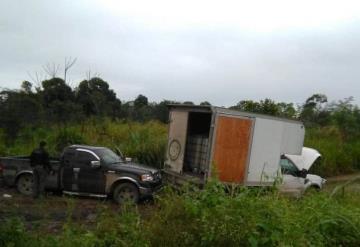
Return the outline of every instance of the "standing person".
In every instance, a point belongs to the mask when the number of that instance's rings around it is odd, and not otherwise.
[[[48,173],[52,170],[49,160],[49,155],[47,151],[45,149],[46,143],[45,141],[41,141],[38,148],[34,149],[31,154],[30,159],[30,163],[33,168],[33,176],[34,180],[33,185],[33,197],[37,199],[40,195],[43,196],[45,192],[45,184]]]

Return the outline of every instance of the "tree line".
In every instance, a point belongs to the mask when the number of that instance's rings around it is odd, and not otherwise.
[[[3,89],[0,93],[0,126],[8,138],[15,138],[22,127],[29,126],[34,127],[49,124],[57,124],[61,126],[65,126],[73,122],[80,122],[92,117],[99,118],[107,117],[113,119],[119,119],[143,122],[151,120],[156,120],[166,123],[168,119],[168,104],[175,103],[194,104],[190,101],[180,102],[165,100],[158,102],[150,102],[146,96],[142,95],[137,96],[133,101],[121,101],[110,87],[109,83],[99,77],[88,78],[80,82],[77,87],[72,88],[62,78],[54,77],[43,81],[35,88],[30,81],[23,81],[20,89],[14,90]],[[278,102],[268,99],[258,101],[248,100],[242,100],[229,108],[238,110],[296,119],[303,121],[307,127],[314,127],[337,126],[345,139],[360,137],[360,111],[358,106],[354,104],[352,97],[330,103],[324,94],[314,94],[301,105],[296,105],[292,103]],[[200,105],[212,105],[206,101]]]

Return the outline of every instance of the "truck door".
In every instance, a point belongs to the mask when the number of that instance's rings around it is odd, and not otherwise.
[[[166,155],[166,159],[165,166],[174,172],[181,173],[183,169],[184,158],[186,141],[188,121],[188,112],[176,111],[172,111],[170,115],[169,136],[168,146]]]
[[[78,173],[78,181],[77,179],[78,187],[78,191],[83,193],[104,194],[105,192],[105,176],[102,168],[95,168],[91,167],[91,161],[100,161],[100,159],[95,153],[90,150],[84,149],[77,149],[76,161],[74,165],[74,173]]]
[[[240,183],[244,181],[250,150],[249,151],[250,143],[250,139],[253,123],[252,119],[229,116],[224,116],[220,115],[217,120],[216,137],[213,157],[213,161],[218,173],[219,180],[223,182]]]
[[[61,164],[63,168],[61,171],[61,175],[62,187],[65,191],[78,191],[77,186],[77,177],[75,177],[79,174],[75,174],[73,170],[73,165],[75,161],[75,157],[76,153],[75,150],[66,150],[61,158]]]
[[[281,192],[292,194],[291,193],[296,194],[294,195],[301,194],[305,189],[305,178],[299,177],[298,174],[298,170],[294,164],[289,160],[285,158],[281,158],[280,163],[281,170],[282,176],[282,183],[280,187]]]

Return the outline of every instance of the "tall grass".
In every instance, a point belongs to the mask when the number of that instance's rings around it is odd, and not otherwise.
[[[145,123],[140,123],[124,121],[113,121],[109,119],[90,119],[80,124],[75,124],[64,127],[54,126],[47,126],[34,128],[28,127],[21,130],[17,139],[7,143],[4,135],[0,128],[0,156],[9,155],[28,155],[38,144],[42,140],[48,141],[48,149],[53,156],[58,156],[63,148],[70,144],[83,144],[105,146],[114,149],[119,148],[128,157],[136,158],[139,162],[156,167],[162,167],[167,141],[167,125],[153,121]],[[307,128],[304,146],[312,147],[319,150],[322,155],[322,162],[318,165],[314,166],[312,172],[325,176],[333,176],[339,174],[352,172],[356,170],[360,170],[360,140],[345,140],[340,130],[336,127],[325,127],[321,128]]]
[[[313,168],[314,172],[326,176],[332,176],[340,174],[352,172],[356,170],[360,170],[360,140],[346,140],[343,136],[339,129],[335,127],[326,127],[322,128],[314,128],[306,130],[305,146],[312,147],[320,151],[322,155],[322,160],[319,165]]]
[[[96,224],[90,227],[69,221],[64,226],[62,233],[57,235],[44,234],[26,230],[24,222],[18,219],[9,219],[0,224],[0,246],[180,246],[335,246],[360,246],[360,196],[358,192],[349,192],[344,195],[331,195],[324,193],[310,194],[299,200],[289,199],[278,194],[276,190],[270,191],[259,191],[239,187],[239,193],[226,194],[222,185],[213,181],[204,190],[198,191],[191,188],[180,194],[167,188],[158,198],[150,214],[143,218],[136,208],[126,208],[119,214],[105,208],[98,217]],[[27,155],[42,140],[48,141],[48,149],[53,156],[59,155],[63,147],[70,144],[83,144],[105,146],[115,149],[120,148],[126,156],[137,158],[139,162],[161,167],[166,145],[166,125],[154,121],[143,124],[131,122],[90,119],[86,122],[65,127],[47,126],[40,128],[26,128],[21,131],[19,137],[8,144],[0,130],[0,155]],[[319,150],[323,156],[323,163],[316,168],[321,174],[330,175],[352,171],[359,168],[360,141],[353,140],[349,142],[345,141],[337,128],[307,129],[305,145]]]
[[[162,167],[166,144],[167,130],[166,125],[153,121],[142,124],[141,123],[122,121],[112,121],[108,119],[90,119],[83,123],[64,127],[54,126],[50,126],[34,128],[29,127],[21,130],[17,139],[13,141],[10,145],[6,145],[5,136],[0,134],[0,155],[29,155],[33,149],[37,146],[42,139],[48,142],[47,148],[52,156],[59,156],[64,147],[71,144],[82,144],[108,147],[114,150],[118,148],[128,157],[134,158],[139,162],[157,167]]]

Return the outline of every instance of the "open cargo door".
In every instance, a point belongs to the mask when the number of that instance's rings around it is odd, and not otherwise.
[[[250,152],[250,139],[252,131],[252,124],[253,120],[246,118],[221,116],[220,115],[217,120],[216,136],[214,148],[213,161],[216,167],[219,178],[220,181],[224,182],[243,183]]]
[[[188,121],[188,117],[189,113],[182,111],[171,111],[170,115],[169,134],[167,151],[166,156],[166,165],[169,170],[179,173],[181,173],[183,168],[185,148],[186,142],[187,131]]]

